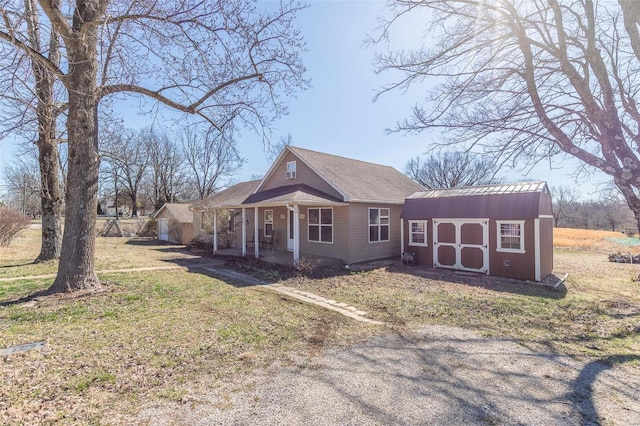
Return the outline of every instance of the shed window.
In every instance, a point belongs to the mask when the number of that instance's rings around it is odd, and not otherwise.
[[[389,241],[389,208],[369,208],[369,242],[374,242]]]
[[[273,210],[265,210],[264,213],[264,235],[267,236],[272,236],[273,234]]]
[[[497,251],[506,252],[521,253],[525,253],[524,244],[524,221],[497,221]]]
[[[333,212],[332,208],[310,208],[308,211],[308,240],[312,242],[333,243]]]
[[[409,221],[410,230],[409,233],[409,246],[427,246],[427,221]]]

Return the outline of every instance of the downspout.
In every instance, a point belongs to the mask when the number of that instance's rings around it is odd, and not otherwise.
[[[216,254],[218,250],[217,233],[218,214],[218,210],[214,208],[213,234],[213,254]]]
[[[242,245],[241,243],[242,251],[242,256],[245,257],[246,255],[246,209],[244,206],[242,209],[242,238]]]
[[[401,251],[400,249],[401,260],[404,252],[404,220],[402,217],[400,220],[400,236],[401,234],[400,242],[401,242],[400,246]]]
[[[299,220],[299,207],[296,203],[293,207],[286,203],[285,205],[288,210],[292,212],[294,216],[293,225],[293,235],[294,239],[293,254],[293,264],[294,268],[298,268],[300,263],[300,247],[299,236],[300,232],[299,227],[300,227]]]
[[[256,259],[259,259],[259,225],[258,227],[259,221],[259,211],[258,206],[254,207],[254,254]]]

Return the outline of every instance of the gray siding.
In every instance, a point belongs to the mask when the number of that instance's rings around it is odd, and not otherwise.
[[[344,263],[348,257],[348,214],[349,207],[332,207],[333,213],[333,243],[325,243],[309,241],[308,236],[308,212],[309,206],[300,206],[300,213],[305,215],[305,218],[300,221],[301,236],[300,241],[300,249],[301,253],[306,254],[341,259]],[[310,208],[318,208],[314,206]]]
[[[349,256],[345,259],[345,263],[354,263],[386,258],[399,255],[400,247],[400,214],[402,207],[401,205],[370,204],[360,203],[351,203],[349,207],[349,239],[348,244]],[[378,208],[390,208],[390,228],[389,241],[385,242],[369,242],[369,207]]]
[[[291,153],[289,151],[281,162],[277,165],[272,174],[259,190],[263,191],[289,185],[302,184],[306,184],[327,194],[338,198],[342,200],[342,195],[338,192],[322,178],[318,175],[298,158]],[[286,165],[288,161],[296,161],[296,179],[285,179]]]

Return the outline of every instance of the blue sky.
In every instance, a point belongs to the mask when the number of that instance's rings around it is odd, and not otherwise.
[[[362,47],[365,37],[375,29],[377,17],[384,13],[384,1],[354,1],[310,1],[310,6],[301,13],[299,23],[309,51],[303,57],[313,86],[289,101],[289,115],[274,123],[273,142],[290,133],[296,146],[392,166],[400,170],[411,157],[424,154],[435,135],[430,134],[414,135],[386,134],[385,130],[409,114],[411,106],[425,94],[419,88],[405,94],[398,92],[386,94],[373,103],[373,96],[380,87],[393,80],[392,74],[374,75],[372,61],[374,49]],[[538,166],[526,176],[515,170],[501,172],[509,182],[526,179],[545,180],[552,186],[576,184],[573,175],[577,165],[576,161],[558,159],[552,171],[547,164]],[[249,180],[253,174],[264,174],[269,166],[260,137],[246,130],[238,138],[241,154],[248,162],[236,177],[237,181]],[[392,36],[392,41],[397,46],[415,43],[416,29],[420,23],[417,18],[414,22],[404,22]],[[6,140],[0,143],[0,167],[12,161],[12,147]],[[579,183],[584,195],[588,198],[596,183],[604,179],[604,175],[595,175],[589,182],[583,179]],[[132,127],[141,127],[150,123],[144,116],[130,117],[126,124]]]

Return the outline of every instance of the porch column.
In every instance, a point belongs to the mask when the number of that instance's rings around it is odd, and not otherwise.
[[[242,241],[241,245],[242,249],[242,257],[246,256],[246,209],[243,207],[241,211],[242,213],[242,219],[241,217],[242,224],[241,228],[242,230],[241,235],[242,233]]]
[[[254,250],[255,258],[258,259],[259,257],[259,225],[258,227],[259,221],[259,211],[258,206],[254,207]]]
[[[218,213],[217,209],[214,209],[213,231],[213,255],[214,253],[215,255],[218,250],[217,235],[217,225],[218,219],[217,215]]]
[[[293,224],[293,234],[294,238],[293,249],[293,265],[296,269],[299,265],[300,261],[300,228],[299,211],[299,207],[297,204],[293,206],[293,215],[294,219]]]

